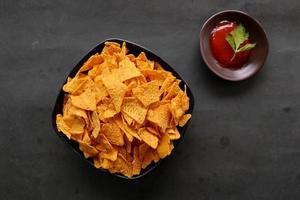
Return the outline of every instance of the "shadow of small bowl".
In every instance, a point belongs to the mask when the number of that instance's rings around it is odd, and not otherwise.
[[[155,54],[151,51],[139,45],[132,42],[121,39],[116,38],[112,38],[104,41],[99,44],[87,53],[75,66],[71,71],[68,76],[74,77],[77,72],[88,58],[93,55],[97,53],[101,53],[104,46],[107,41],[115,42],[121,44],[126,41],[126,46],[131,54],[138,56],[142,51],[146,54],[148,59],[158,62],[164,69],[171,72],[177,78],[181,80],[180,87],[182,90],[186,85],[186,90],[187,94],[190,99],[190,106],[187,112],[188,113],[192,114],[194,106],[194,97],[190,88],[187,84],[173,68],[161,58]],[[56,115],[62,113],[64,100],[66,93],[62,90],[62,86],[67,82],[67,78],[64,83],[60,88],[52,113],[52,125],[55,132],[61,140],[65,142],[76,154],[89,164],[94,167],[93,160],[91,159],[86,159],[83,154],[80,150],[77,142],[70,140],[62,133],[58,131],[56,124]],[[152,171],[160,164],[162,160],[158,161],[160,162],[150,164],[146,169],[142,169],[141,174],[129,178],[123,175],[118,173],[112,174],[114,176],[126,179],[135,179],[140,178]],[[178,145],[184,134],[189,124],[191,119],[190,119],[184,127],[177,127],[179,132],[180,132],[181,136],[179,140],[174,141],[174,148]],[[98,169],[99,172],[111,173],[107,170],[103,169]],[[165,160],[166,158],[162,159]]]
[[[204,24],[200,32],[200,48],[203,60],[210,70],[220,77],[226,80],[233,81],[239,81],[247,79],[251,77],[259,71],[263,66],[266,60],[268,53],[269,46],[267,37],[265,32],[261,24],[255,19],[249,15],[241,11],[235,10],[227,10],[218,13],[209,18]],[[256,43],[256,46],[252,50],[248,61],[242,68],[234,70],[222,67],[214,57],[211,50],[210,43],[210,38],[212,30],[216,27],[219,22],[224,20],[233,21],[233,22],[242,23],[245,27],[247,32],[249,32],[250,38],[251,41]]]

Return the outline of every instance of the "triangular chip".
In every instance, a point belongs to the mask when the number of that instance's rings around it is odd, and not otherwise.
[[[151,104],[160,100],[160,97],[161,93],[159,87],[159,82],[155,80],[147,83],[145,83],[137,87],[132,90],[134,96],[140,100],[143,104],[146,108],[147,107]]]
[[[102,128],[104,130],[102,131],[109,141],[112,144],[120,146],[124,145],[124,141],[123,134],[119,127],[114,123],[105,123]]]
[[[136,98],[132,97],[127,97],[123,99],[125,100],[124,101],[122,107],[122,112],[126,113],[128,115],[133,119],[139,123],[139,124],[143,124],[144,121],[147,113],[147,108],[144,107]]]
[[[87,90],[78,96],[74,96],[72,95],[70,96],[72,104],[77,107],[87,110],[94,111],[96,110],[96,101],[95,92],[94,94],[91,90]]]
[[[139,135],[144,142],[154,149],[156,149],[158,144],[158,138],[156,136],[152,134],[144,128],[140,128],[142,129],[139,129]]]
[[[124,84],[113,76],[113,74],[108,74],[106,75],[101,77],[102,81],[105,86],[107,90],[107,91],[112,99],[112,101],[115,107],[115,109],[118,113],[120,111],[123,100],[126,90],[126,85]]]

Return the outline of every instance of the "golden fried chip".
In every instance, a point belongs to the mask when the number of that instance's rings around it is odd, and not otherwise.
[[[124,84],[113,76],[113,74],[108,74],[106,75],[101,77],[101,79],[107,90],[107,91],[112,99],[116,111],[119,112],[121,109],[121,107],[126,90],[126,85]]]
[[[124,145],[124,141],[123,134],[119,127],[114,123],[105,123],[102,128],[103,130],[104,135],[106,136],[110,143],[116,145],[120,146]]]
[[[166,130],[166,135],[167,133],[170,139],[171,140],[175,140],[180,138],[180,134],[176,127],[172,128],[170,128]]]
[[[130,142],[133,140],[133,136],[134,137],[139,140],[141,140],[141,139],[137,133],[137,131],[128,126],[125,122],[124,124],[122,120],[120,117],[116,117],[114,118],[115,122],[118,126],[125,134],[127,138]]]
[[[67,126],[63,120],[63,116],[60,114],[59,113],[56,117],[56,123],[58,131],[62,132],[70,139],[72,135],[69,131],[69,127],[67,127]]]
[[[181,118],[188,109],[189,107],[189,99],[186,94],[182,91],[180,91],[176,97],[171,100],[170,108],[173,116],[177,121]]]
[[[162,134],[162,135],[159,142],[157,149],[157,152],[160,158],[162,159],[164,158],[171,153],[170,144],[170,139],[168,135],[166,134]]]
[[[125,113],[122,113],[122,117],[128,125],[131,125],[133,123],[133,119]]]
[[[179,86],[180,80],[175,80],[172,84],[168,90],[167,94],[163,97],[163,100],[169,100],[176,96],[181,90]]]
[[[112,149],[108,151],[103,151],[99,153],[99,157],[102,158],[107,159],[113,161],[115,161],[117,159],[118,151],[116,149]]]
[[[122,112],[126,113],[129,116],[140,124],[143,124],[144,121],[147,113],[147,108],[144,107],[136,98],[132,97],[127,97],[123,99],[125,100],[124,101],[122,107]]]
[[[100,120],[96,111],[93,111],[92,114],[92,119],[93,129],[92,134],[94,138],[98,138],[97,137],[100,131]]]
[[[139,129],[139,135],[144,142],[154,149],[156,149],[158,144],[158,138],[156,136],[152,134],[144,128],[140,128],[142,129]]]
[[[87,153],[91,155],[94,155],[98,153],[98,150],[94,147],[86,143],[79,141],[78,140],[79,144],[79,149],[82,151]]]
[[[133,163],[132,161],[133,169],[133,175],[137,175],[141,173],[140,172],[142,167],[142,161],[140,160],[139,153],[139,149],[136,145],[136,147],[134,147],[133,154]]]
[[[169,107],[171,105],[167,104],[163,104],[158,107],[153,109],[149,109],[147,116],[147,120],[148,120],[153,123],[160,127],[164,130],[169,127],[171,117],[171,113]]]
[[[70,95],[71,101],[71,103],[75,106],[86,110],[95,111],[96,109],[96,101],[95,92],[94,94],[91,90],[87,90],[81,94],[77,96]]]
[[[112,72],[114,75],[116,77],[122,82],[132,78],[141,76],[142,75],[140,71],[136,68],[135,64],[131,61],[130,60],[129,58],[125,57],[126,58],[119,62],[119,68],[117,69],[113,69]]]
[[[155,80],[147,83],[145,83],[137,87],[132,90],[134,96],[142,102],[145,107],[147,107],[151,104],[160,100],[160,97],[161,93],[159,87],[159,82]]]
[[[101,64],[104,60],[101,54],[100,56],[97,52],[96,54],[91,56],[83,65],[79,70],[78,73],[90,70],[94,65]]]
[[[183,127],[191,117],[191,114],[186,114],[182,116],[179,121],[179,126]]]

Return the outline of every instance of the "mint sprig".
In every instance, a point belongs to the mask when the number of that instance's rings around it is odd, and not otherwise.
[[[239,24],[231,33],[226,36],[226,40],[234,51],[234,54],[232,58],[231,57],[231,61],[233,61],[237,53],[249,50],[255,47],[256,45],[256,43],[250,44],[252,43],[247,44],[242,47],[241,46],[249,37],[249,33],[247,32],[242,24]]]

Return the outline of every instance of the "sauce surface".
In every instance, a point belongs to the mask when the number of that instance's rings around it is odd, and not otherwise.
[[[210,41],[212,53],[221,66],[226,68],[237,69],[242,67],[247,61],[249,57],[251,50],[249,50],[237,53],[236,54],[235,59],[231,60],[234,54],[234,51],[225,38],[229,34],[238,26],[236,23],[227,21],[221,21],[213,30],[211,33]],[[242,45],[241,43],[241,47],[249,43],[251,43],[248,38]]]

